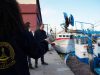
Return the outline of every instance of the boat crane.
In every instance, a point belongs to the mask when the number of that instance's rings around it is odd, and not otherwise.
[[[88,40],[88,44],[89,58],[89,62],[88,60],[90,68],[95,74],[96,74],[100,75],[100,50],[99,50],[97,55],[96,56],[93,50],[94,48],[93,49],[92,39],[94,34],[100,34],[100,33],[100,31],[96,31],[88,29],[86,30],[82,29],[84,30],[73,30],[69,31],[68,28],[68,27],[70,23],[73,27],[74,25],[74,18],[71,14],[69,18],[68,19],[67,13],[64,12],[65,23],[65,27],[64,25],[65,29],[66,32],[76,33],[83,34],[87,35]],[[69,55],[73,55],[74,52],[69,53],[71,54],[66,55],[66,59],[68,59]],[[100,35],[98,36],[96,36],[96,38],[100,38]],[[100,42],[99,40],[99,44],[100,46]],[[83,21],[82,23],[84,23]]]

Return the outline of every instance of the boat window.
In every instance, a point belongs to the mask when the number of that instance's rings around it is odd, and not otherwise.
[[[59,37],[62,37],[62,35],[59,35]]]
[[[65,35],[62,36],[65,37]]]
[[[82,39],[81,40],[81,44],[84,44],[84,41],[86,40]]]
[[[72,35],[70,35],[70,39],[73,39],[74,36]]]
[[[99,48],[100,47],[100,43],[98,43]]]
[[[69,35],[66,35],[66,37],[69,37]]]
[[[88,43],[86,38],[82,38],[81,40],[81,44],[87,44]]]

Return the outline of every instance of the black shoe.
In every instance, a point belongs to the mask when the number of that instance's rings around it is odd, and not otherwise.
[[[35,68],[38,68],[37,64],[36,66],[35,64]]]
[[[30,66],[29,67],[30,69],[34,69],[34,67]]]
[[[48,65],[48,63],[44,62],[43,61],[42,65]]]

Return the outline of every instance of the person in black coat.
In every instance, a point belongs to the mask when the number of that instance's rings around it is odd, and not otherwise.
[[[42,45],[41,46],[41,48],[44,50],[42,51],[46,53],[48,50],[48,43],[51,43],[47,38],[46,32],[44,30],[44,26],[45,25],[41,24],[39,29],[37,29],[34,33],[34,38],[37,42],[38,45]],[[47,65],[49,64],[44,61],[44,56],[45,55],[41,56],[41,61],[42,65]],[[38,59],[35,59],[35,66],[37,69],[38,65]],[[43,45],[40,44],[42,43]]]
[[[25,25],[25,30],[29,31],[32,36],[33,34],[30,30],[30,22],[26,22]],[[31,59],[28,55],[27,60],[28,58],[28,65],[30,69],[34,69],[34,67],[32,65]]]
[[[17,0],[1,0],[0,3],[0,75],[30,75],[29,70],[27,59],[27,56],[29,56],[35,59],[37,59],[44,55],[45,53],[41,48],[41,46],[36,44],[36,43],[32,34],[26,30],[25,31],[24,25],[21,14],[20,13],[19,7],[17,2],[15,1]]]

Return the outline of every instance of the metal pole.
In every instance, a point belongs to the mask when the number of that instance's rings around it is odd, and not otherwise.
[[[56,37],[56,26],[55,28],[55,39]]]
[[[48,23],[47,25],[47,37],[48,35]]]

